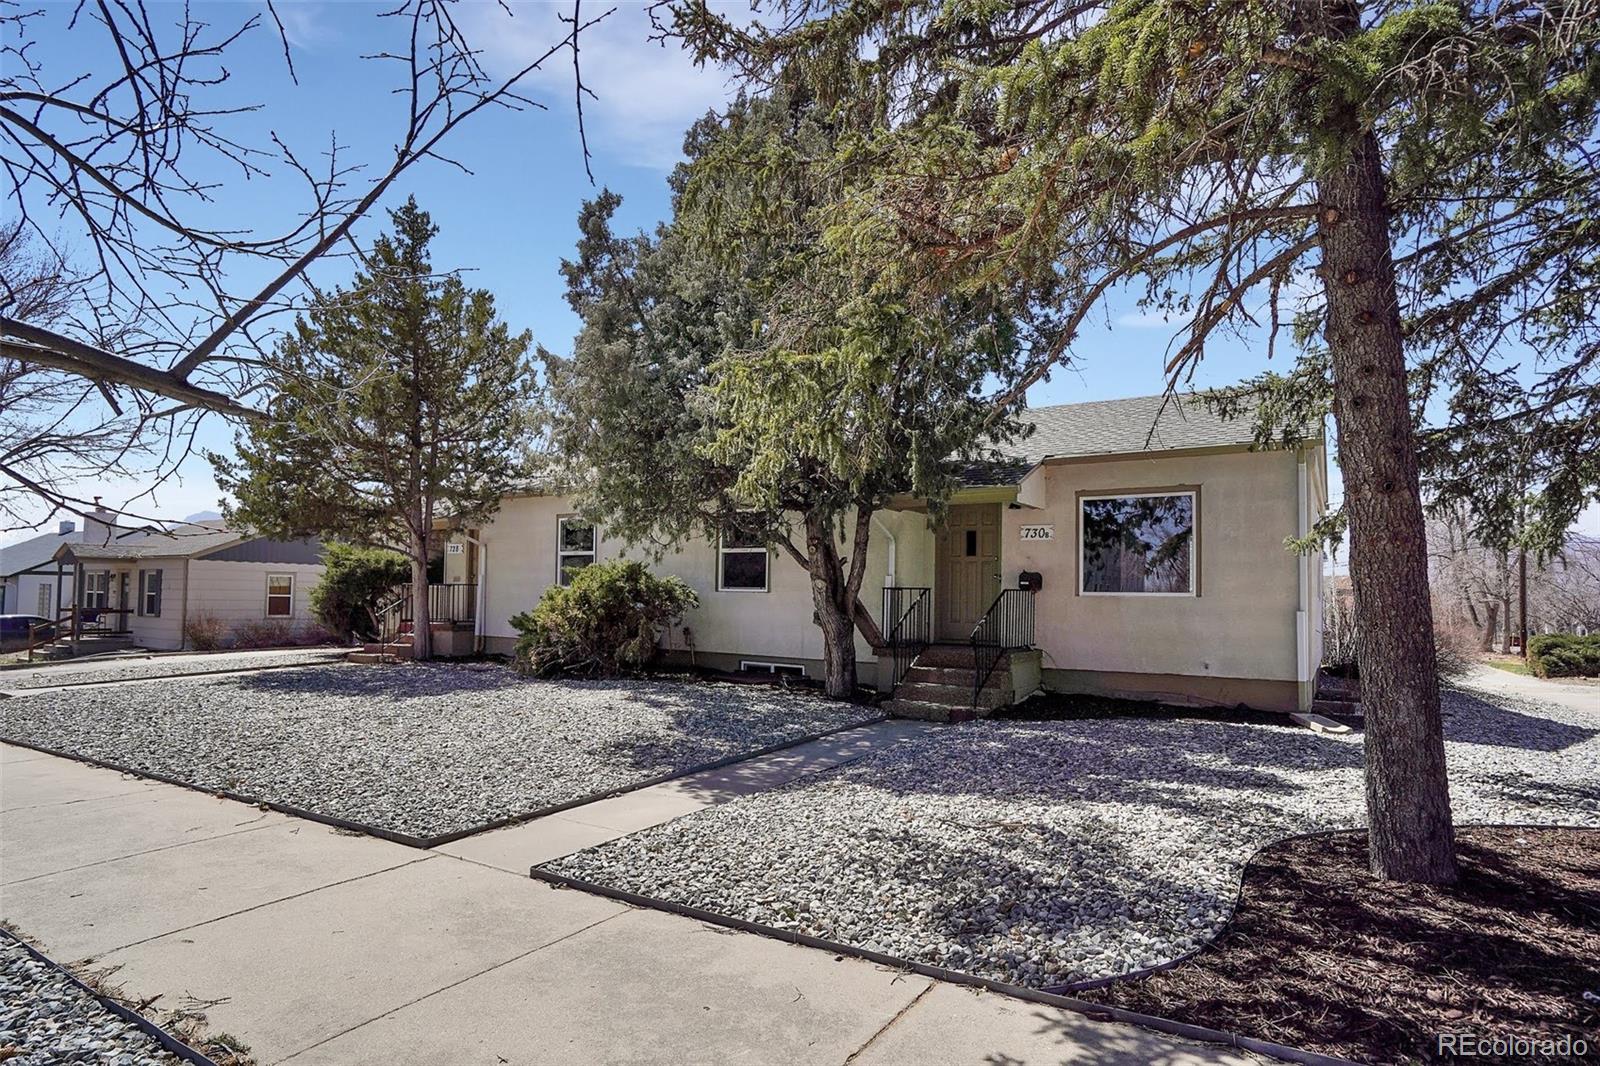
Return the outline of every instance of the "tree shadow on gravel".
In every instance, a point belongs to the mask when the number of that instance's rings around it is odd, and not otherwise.
[[[1318,790],[1323,784],[1315,779],[1294,780],[1285,770],[1318,775],[1361,767],[1361,745],[1287,729],[1252,735],[1231,724],[1183,722],[1180,731],[1105,733],[1061,723],[1007,723],[1003,726],[980,722],[946,729],[839,770],[848,779],[898,795],[926,795],[1050,804],[1085,802],[1150,805],[1209,820],[1249,813],[1267,816],[1276,812],[1284,799]]]
[[[1535,714],[1512,710],[1459,690],[1451,690],[1443,701],[1445,739],[1451,742],[1546,752],[1558,752],[1590,740],[1600,733],[1600,728],[1587,728]]]

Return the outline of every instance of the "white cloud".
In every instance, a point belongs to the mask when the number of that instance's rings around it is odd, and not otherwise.
[[[599,98],[584,98],[584,115],[591,148],[626,163],[666,171],[680,159],[683,133],[694,120],[733,97],[734,88],[724,71],[697,67],[675,42],[653,42],[647,4],[623,0],[602,22],[580,34],[579,46],[584,84]],[[560,17],[572,15],[569,4],[512,2],[510,15],[493,3],[470,4],[463,12],[474,43],[484,49],[486,64],[494,71],[506,76],[534,60],[568,32]],[[569,120],[574,112],[574,85],[570,52],[555,55],[528,79],[529,94]],[[585,15],[603,13],[605,5],[584,9]]]
[[[1176,330],[1187,324],[1189,317],[1155,310],[1129,312],[1118,315],[1115,321],[1116,325],[1126,328]]]
[[[334,38],[336,31],[327,17],[328,13],[325,5],[317,0],[274,0],[273,8],[282,27],[284,35],[294,49],[310,50]],[[269,27],[271,16],[270,12],[268,17]]]

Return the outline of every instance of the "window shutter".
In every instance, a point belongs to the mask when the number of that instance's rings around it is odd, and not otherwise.
[[[147,572],[141,569],[137,573],[137,592],[136,613],[140,616],[145,615],[145,596],[146,590]]]

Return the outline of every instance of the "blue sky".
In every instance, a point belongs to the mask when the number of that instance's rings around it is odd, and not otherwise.
[[[560,56],[527,85],[548,111],[483,113],[458,131],[447,152],[473,174],[442,163],[425,163],[410,171],[385,204],[392,207],[413,193],[442,229],[435,245],[435,265],[469,269],[468,281],[494,291],[502,315],[514,329],[531,328],[537,342],[555,351],[568,351],[578,323],[562,299],[558,262],[573,251],[579,203],[606,185],[625,197],[618,224],[625,229],[651,227],[668,212],[665,177],[679,157],[682,130],[696,117],[728,98],[732,87],[718,71],[696,69],[679,51],[651,42],[643,2],[626,2],[581,41],[585,81],[599,97],[585,106],[596,185],[591,187],[584,170],[573,114],[570,55]],[[381,159],[400,125],[402,101],[391,94],[397,72],[356,56],[373,50],[383,31],[375,17],[381,6],[359,1],[278,0],[300,84],[289,81],[275,32],[265,25],[247,38],[230,58],[230,98],[266,105],[241,124],[254,136],[270,130],[312,157],[336,134],[353,158]],[[1174,325],[1140,313],[1127,297],[1115,302],[1078,346],[1082,370],[1064,371],[1029,393],[1036,405],[1160,392],[1164,385],[1163,364]],[[509,72],[529,62],[563,32],[557,20],[569,5],[512,2],[509,17],[493,2],[463,4],[459,17],[481,47],[491,71]],[[245,184],[233,179],[217,195],[217,209],[235,224],[278,229],[292,210],[298,187],[279,178]],[[179,479],[161,487],[141,510],[173,518],[216,507],[218,493],[203,460],[186,462]],[[36,22],[40,51],[60,73],[76,73],[105,60],[83,45],[93,29],[80,26],[68,41],[61,17]],[[1194,380],[1200,386],[1232,383],[1267,366],[1264,347],[1224,341],[1211,347]],[[196,6],[219,26],[242,21],[258,8],[242,2]],[[104,486],[108,503],[119,504],[146,486]],[[207,446],[224,448],[231,434],[220,422],[204,437]],[[367,239],[388,220],[380,210],[361,229]],[[338,265],[315,275],[322,284],[344,280]],[[153,17],[176,17],[176,6],[152,3]],[[1585,525],[1600,529],[1600,515],[1592,511]]]

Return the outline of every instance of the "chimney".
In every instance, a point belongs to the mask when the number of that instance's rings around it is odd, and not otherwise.
[[[75,520],[63,520],[59,522],[58,531],[58,535],[65,536],[74,532],[76,528]]]
[[[116,513],[104,507],[101,496],[95,496],[93,510],[86,516],[83,539],[85,543],[108,543],[116,534]]]

